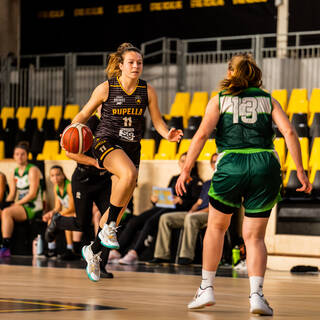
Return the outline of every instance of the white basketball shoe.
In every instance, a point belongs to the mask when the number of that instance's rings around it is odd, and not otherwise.
[[[261,294],[256,292],[254,293],[252,293],[249,298],[250,302],[250,312],[254,314],[264,315],[268,316],[272,316],[273,314],[273,310],[269,305],[269,304],[262,293]]]
[[[100,256],[101,252],[100,252],[96,254],[93,253],[91,248],[92,244],[89,245],[82,248],[82,255],[85,260],[87,263],[86,271],[88,278],[92,281],[96,282],[100,280],[100,263],[101,259]]]
[[[116,232],[117,232],[116,222],[112,221],[108,224],[105,224],[103,228],[99,233],[98,235],[101,241],[101,244],[106,247],[112,249],[119,249],[119,244],[117,240]]]
[[[200,287],[197,291],[193,299],[188,305],[188,309],[198,309],[203,308],[207,306],[212,306],[215,304],[215,300],[212,286],[209,286],[203,289]]]

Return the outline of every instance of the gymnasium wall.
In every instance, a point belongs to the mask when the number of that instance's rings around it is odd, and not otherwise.
[[[37,1],[21,0],[22,11],[21,22],[21,30],[22,34],[21,49],[21,54],[39,53],[95,51],[108,51],[113,50],[122,42],[129,41],[138,46],[143,42],[160,37],[196,38],[240,35],[276,32],[276,19],[277,13],[274,4],[274,0],[112,0],[55,0]]]

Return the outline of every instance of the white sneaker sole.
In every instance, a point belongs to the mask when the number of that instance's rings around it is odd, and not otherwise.
[[[203,308],[212,306],[216,304],[214,301],[210,301],[196,306],[189,306],[188,304],[188,309],[191,310],[197,309],[201,309]]]
[[[254,308],[249,311],[253,314],[261,315],[270,316],[274,315],[273,314],[273,311],[272,313],[268,312],[267,313],[264,309],[260,308]]]
[[[100,236],[100,232],[98,235],[99,236],[101,245],[110,249],[114,249],[116,250],[120,248],[119,244],[110,244],[109,242],[105,242],[103,238]]]

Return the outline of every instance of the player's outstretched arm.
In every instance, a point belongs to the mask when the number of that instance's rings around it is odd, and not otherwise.
[[[219,105],[219,100],[218,96],[214,96],[209,102],[206,109],[206,112],[200,125],[197,131],[193,137],[189,148],[187,153],[187,157],[183,168],[178,180],[176,184],[176,191],[179,196],[186,192],[185,184],[190,178],[190,173],[193,166],[205,144],[211,132],[213,131],[217,124],[220,116]]]

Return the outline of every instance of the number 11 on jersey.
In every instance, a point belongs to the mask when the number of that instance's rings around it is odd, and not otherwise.
[[[131,127],[132,125],[132,118],[130,117],[124,117],[123,119],[124,123],[124,127],[129,127],[127,126]]]

